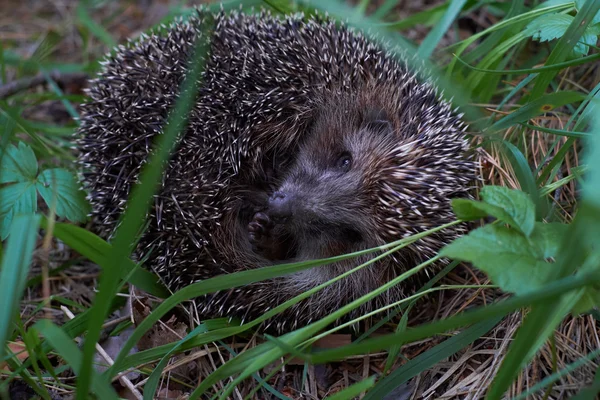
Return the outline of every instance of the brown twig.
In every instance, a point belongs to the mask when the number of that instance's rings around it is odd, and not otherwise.
[[[0,101],[20,92],[44,84],[47,80],[45,74],[39,74],[35,76],[19,79],[0,86]],[[85,73],[67,73],[53,72],[49,74],[51,79],[60,84],[67,84],[76,81],[87,79],[88,75]]]

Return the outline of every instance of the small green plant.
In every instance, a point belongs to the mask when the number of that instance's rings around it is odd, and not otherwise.
[[[458,218],[467,221],[490,216],[496,219],[495,223],[485,225],[456,240],[444,248],[440,254],[456,260],[467,261],[485,272],[492,281],[504,291],[520,295],[542,289],[553,280],[554,264],[562,243],[566,241],[568,225],[563,223],[544,223],[535,220],[535,205],[529,196],[523,192],[498,186],[485,186],[480,193],[482,201],[459,199],[453,200],[453,208]],[[575,312],[585,312],[600,304],[600,291],[590,286],[580,301],[572,307]],[[600,273],[600,265],[594,266]]]
[[[85,193],[80,188],[73,174],[68,170],[61,168],[51,168],[40,171],[36,157],[32,149],[23,142],[19,142],[17,146],[9,145],[4,151],[0,151],[0,205],[0,237],[3,241],[8,235],[14,216],[21,214],[32,215],[37,211],[38,193],[50,208],[55,210],[56,215],[74,222],[81,222],[85,221],[90,210],[90,206],[85,197]]]
[[[553,13],[551,14],[545,14],[537,18],[528,24],[526,32],[536,41],[543,42],[559,39],[564,36],[569,27],[574,20],[574,16],[563,13]],[[575,57],[587,55],[591,47],[596,45],[600,31],[600,13],[597,13],[585,30],[579,41],[573,49],[572,53]],[[581,10],[585,2],[584,0],[575,0],[575,6],[577,11]],[[569,1],[562,1],[559,3],[572,3]]]

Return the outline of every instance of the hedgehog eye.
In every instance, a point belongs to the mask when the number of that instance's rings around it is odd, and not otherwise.
[[[346,152],[343,152],[337,160],[335,165],[337,169],[343,172],[345,172],[349,171],[352,165],[352,157],[350,153]]]

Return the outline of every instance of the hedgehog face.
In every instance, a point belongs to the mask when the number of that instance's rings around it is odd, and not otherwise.
[[[373,233],[376,228],[373,210],[378,181],[377,170],[386,153],[393,147],[394,137],[392,125],[380,112],[364,118],[357,116],[342,118],[325,115],[316,122],[312,132],[300,148],[296,160],[278,188],[269,199],[268,213],[271,218],[284,225],[297,244],[299,258],[329,257],[360,248],[377,245]]]

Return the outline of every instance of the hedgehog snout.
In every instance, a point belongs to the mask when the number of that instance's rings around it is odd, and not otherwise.
[[[288,192],[277,191],[268,199],[268,212],[269,216],[275,219],[284,220],[291,217],[293,211],[294,195]]]

